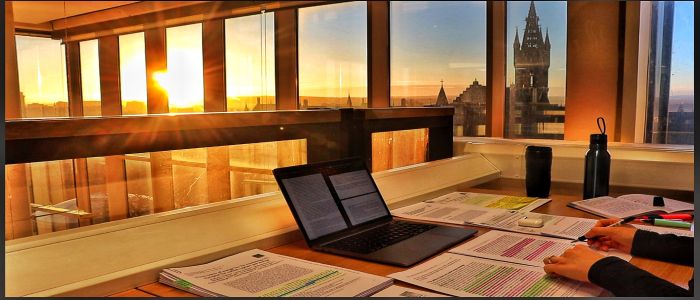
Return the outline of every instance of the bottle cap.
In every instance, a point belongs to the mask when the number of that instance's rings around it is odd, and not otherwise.
[[[605,145],[607,144],[607,135],[605,134],[591,134],[590,137],[590,144]]]
[[[551,153],[552,151],[551,147],[533,146],[527,146],[526,151],[531,152],[538,152],[547,153]]]

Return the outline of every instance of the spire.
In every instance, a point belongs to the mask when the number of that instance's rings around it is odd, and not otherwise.
[[[436,102],[436,106],[444,106],[448,105],[448,102],[445,91],[444,90],[443,80],[441,80],[441,86]]]
[[[514,42],[513,44],[515,49],[520,50],[519,32],[519,30],[517,26],[516,27],[516,33],[515,37]]]
[[[548,33],[548,28],[546,29],[545,46],[548,50],[551,46]]]
[[[350,95],[350,93],[348,93],[347,103],[345,104],[349,107],[350,107],[354,106],[352,105],[352,101]]]
[[[536,11],[534,1],[531,1],[528,14],[528,18],[532,17],[536,17]]]

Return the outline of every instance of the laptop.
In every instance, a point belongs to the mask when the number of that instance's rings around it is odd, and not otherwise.
[[[409,266],[440,252],[474,235],[477,231],[472,229],[398,220],[394,220],[364,162],[360,157],[341,160],[273,169],[273,174],[309,247],[315,250],[378,262],[401,266]]]

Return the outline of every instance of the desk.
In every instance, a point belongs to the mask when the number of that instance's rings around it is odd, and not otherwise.
[[[275,253],[335,266],[363,271],[367,273],[384,276],[407,269],[399,267],[370,262],[311,250],[306,245],[304,240],[299,240],[288,244],[264,250]],[[599,219],[599,217],[589,213],[565,206],[570,202],[580,200],[581,184],[553,183],[550,197],[552,201],[534,210],[534,212],[549,214]],[[694,269],[690,267],[635,257],[629,262],[659,277],[686,288]],[[523,196],[525,193],[524,180],[498,179],[465,190],[472,192]],[[197,296],[160,283],[155,282],[113,295],[122,297],[132,295],[137,296],[145,294],[163,297],[197,297]],[[624,188],[611,188],[611,195],[616,196],[628,193],[654,193],[650,191],[636,189],[632,190]],[[665,190],[663,194],[681,200],[692,200],[692,192],[689,198],[687,193],[669,194]],[[490,230],[486,228],[466,226],[477,229],[481,235]],[[397,285],[407,286],[422,289],[396,280]]]

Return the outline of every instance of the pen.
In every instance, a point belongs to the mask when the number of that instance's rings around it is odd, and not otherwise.
[[[613,227],[621,225],[632,221],[636,219],[636,217],[632,216],[620,220],[605,227]],[[586,241],[588,238],[585,237],[585,235],[578,237],[578,239],[572,241],[572,243],[578,241]],[[595,237],[590,238],[591,240],[599,238],[599,236],[595,236]]]
[[[675,219],[688,220],[692,220],[694,215],[690,214],[648,214],[650,215],[646,215],[639,217],[642,219]]]
[[[649,219],[647,220],[643,220],[643,222],[648,223],[652,223],[653,225],[660,226],[672,227],[685,228],[689,228],[691,227],[691,223],[679,221],[673,221],[665,219]]]

